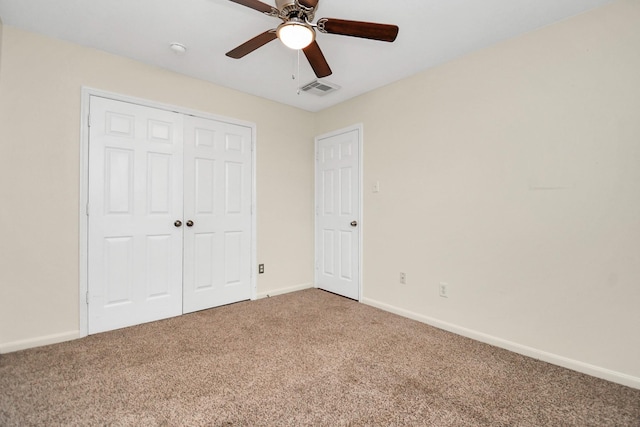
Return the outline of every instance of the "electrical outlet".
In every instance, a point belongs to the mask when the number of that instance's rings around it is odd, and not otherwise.
[[[440,282],[439,287],[439,296],[441,297],[448,298],[448,284],[444,282]]]
[[[264,272],[264,264],[259,264],[259,274],[263,274]]]
[[[402,272],[400,272],[399,280],[401,284],[406,284],[406,273]]]

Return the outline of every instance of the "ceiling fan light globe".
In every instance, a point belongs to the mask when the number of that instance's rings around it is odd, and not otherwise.
[[[277,35],[284,45],[294,50],[303,49],[312,43],[315,39],[315,33],[311,27],[307,23],[287,22],[280,25],[277,29]]]

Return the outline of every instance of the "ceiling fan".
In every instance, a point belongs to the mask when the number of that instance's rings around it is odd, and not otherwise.
[[[315,38],[315,30],[325,33],[356,37],[389,42],[393,42],[396,38],[399,30],[398,26],[384,24],[329,18],[320,18],[316,24],[312,24],[319,0],[276,0],[276,8],[258,0],[229,0],[279,19],[283,21],[277,28],[266,31],[226,53],[226,56],[236,59],[241,58],[257,49],[278,38],[287,46],[293,49],[302,49],[313,70],[318,78],[329,76],[332,72]]]

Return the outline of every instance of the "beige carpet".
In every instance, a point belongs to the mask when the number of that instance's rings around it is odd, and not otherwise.
[[[640,426],[640,391],[580,374],[451,334],[326,292],[312,289],[281,296],[231,305],[166,320],[91,336],[80,340],[0,356],[0,426],[112,425],[117,426],[312,426]]]

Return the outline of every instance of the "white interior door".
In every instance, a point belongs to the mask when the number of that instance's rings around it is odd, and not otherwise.
[[[182,227],[173,224],[182,220],[183,194],[183,152],[182,115],[174,113],[92,96],[90,102],[88,241],[88,333],[95,333],[178,315],[182,313]]]
[[[358,300],[360,296],[360,162],[361,128],[357,127],[321,136],[316,138],[316,224],[315,228],[316,256],[316,287]]]
[[[184,239],[184,313],[191,312],[251,298],[251,264],[252,143],[252,129],[244,126],[190,116],[185,118],[185,203],[184,210],[186,225]]]

